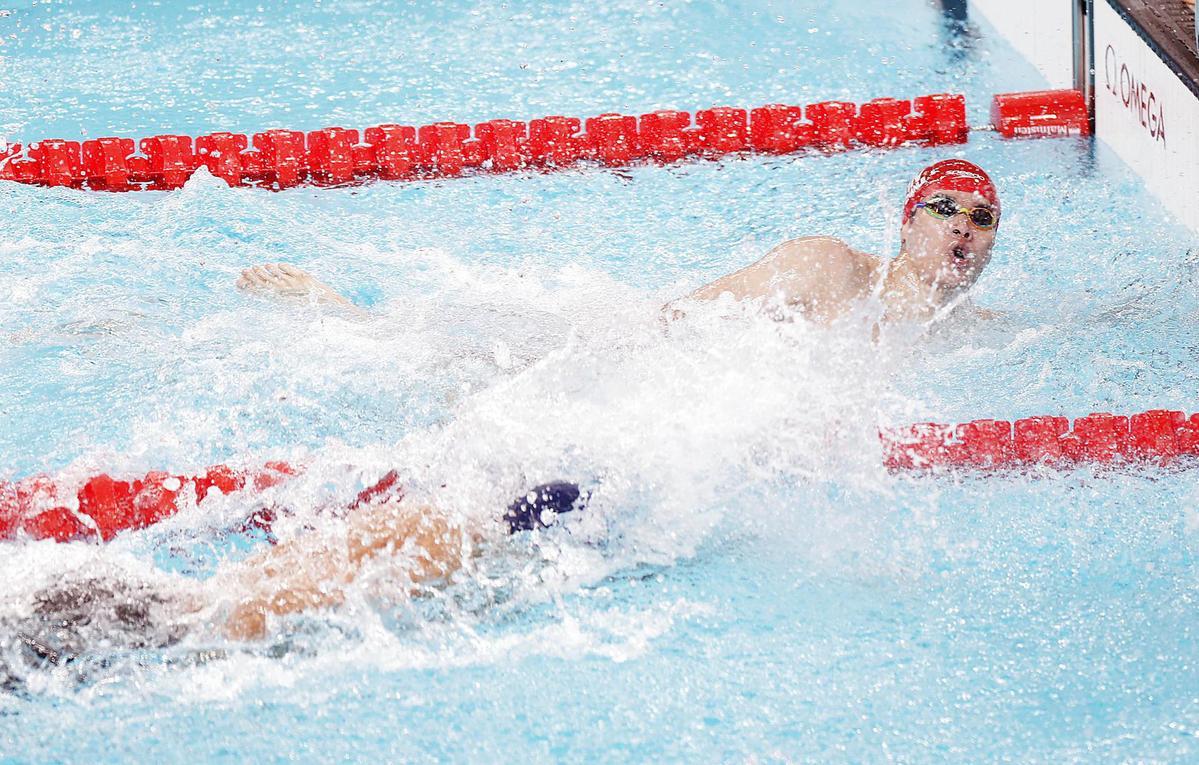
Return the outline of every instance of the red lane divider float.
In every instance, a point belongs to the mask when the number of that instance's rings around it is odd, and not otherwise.
[[[931,145],[962,143],[967,137],[965,102],[961,95],[937,94],[906,100],[883,98],[861,104],[828,101],[803,107],[775,104],[753,109],[715,107],[692,114],[667,109],[640,116],[604,114],[584,120],[574,117],[550,116],[523,122],[497,118],[474,126],[446,121],[420,127],[386,124],[359,130],[332,127],[305,133],[280,129],[249,135],[222,132],[196,137],[165,135],[140,140],[109,137],[78,142],[51,138],[30,145],[25,153],[17,143],[0,152],[0,179],[25,183],[113,191],[179,188],[200,165],[233,186],[250,185],[282,190],[299,184],[336,185],[373,178],[396,180],[457,176],[468,170],[503,172],[532,168],[567,167],[584,160],[615,167],[638,161],[669,162],[692,156],[712,158],[735,152],[791,153],[808,147],[831,151],[857,145],[883,147],[915,142]]]
[[[121,531],[143,528],[168,518],[180,510],[180,494],[190,493],[199,504],[215,489],[227,495],[248,489],[258,492],[279,484],[298,473],[297,469],[285,463],[272,462],[255,471],[234,470],[226,466],[216,466],[197,476],[185,476],[156,471],[132,480],[117,480],[106,474],[95,475],[76,489],[64,487],[46,476],[37,476],[14,483],[0,483],[0,540],[10,539],[23,533],[31,538],[64,541],[83,539],[108,541]]]
[[[24,153],[20,143],[0,148],[0,179],[30,184],[115,191],[179,189],[200,165],[230,184],[282,189],[304,184],[337,185],[370,179],[401,180],[455,176],[470,170],[497,172],[567,167],[584,160],[615,167],[639,161],[673,162],[688,157],[714,158],[736,152],[787,154],[810,148],[828,151],[860,146],[891,147],[912,143],[936,146],[963,143],[969,136],[963,95],[935,94],[908,100],[881,98],[864,103],[824,102],[802,106],[773,104],[753,109],[718,107],[694,113],[666,109],[639,116],[605,114],[590,118],[550,116],[523,122],[497,118],[473,126],[446,121],[418,127],[388,124],[357,130],[334,127],[308,132],[277,129],[249,135],[221,132],[196,137],[163,135],[142,139],[107,137],[80,142],[52,138],[32,143]],[[992,104],[992,127],[1005,137],[1089,135],[1087,106],[1080,91],[1064,90],[997,95]]]
[[[907,100],[880,98],[858,105],[848,102],[822,102],[802,107],[777,103],[753,109],[718,107],[694,113],[666,109],[639,116],[604,114],[589,118],[550,116],[523,122],[497,118],[474,126],[446,121],[420,127],[386,124],[359,130],[331,127],[306,133],[279,129],[248,135],[220,132],[196,137],[163,135],[142,139],[107,137],[80,142],[52,138],[31,144],[24,153],[19,143],[0,148],[0,180],[107,191],[179,189],[200,165],[231,185],[283,189],[303,184],[336,185],[372,179],[401,180],[456,176],[468,171],[503,172],[567,167],[584,160],[615,167],[639,161],[673,162],[688,157],[714,158],[736,152],[787,154],[810,148],[827,151],[861,147],[891,147],[912,143],[936,146],[966,142],[968,134],[964,96],[936,93]],[[996,95],[992,108],[993,127],[1005,137],[1088,135],[1087,108],[1081,92],[1068,90]]]
[[[1099,412],[1071,421],[1061,416],[1031,417],[1010,422],[985,419],[955,425],[924,423],[880,431],[884,464],[891,470],[1012,469],[1035,465],[1064,468],[1082,464],[1168,464],[1181,456],[1199,456],[1199,413],[1188,417],[1182,411],[1152,410],[1128,416]],[[195,477],[156,471],[126,482],[101,473],[76,488],[63,487],[45,475],[0,485],[0,541],[22,536],[38,539],[108,541],[120,532],[150,526],[179,512],[181,493],[201,504],[215,488],[226,495],[247,490],[257,492],[282,483],[301,472],[297,467],[275,461],[251,472],[218,465]],[[387,496],[402,496],[398,473],[391,471],[346,506],[351,509]],[[270,510],[257,521],[270,524]]]
[[[396,180],[455,176],[469,170],[500,172],[567,167],[584,160],[614,167],[640,161],[672,162],[687,157],[716,157],[735,152],[790,153],[804,149],[837,150],[853,146],[890,147],[908,143],[942,145],[966,142],[968,131],[963,95],[935,94],[908,100],[881,98],[858,105],[847,102],[822,102],[804,107],[774,104],[752,109],[718,107],[694,113],[666,109],[639,116],[604,114],[584,120],[574,117],[550,116],[523,122],[497,118],[474,126],[446,121],[418,127],[386,123],[359,131],[335,126],[306,133],[279,129],[248,135],[223,132],[196,137],[163,135],[142,139],[107,137],[82,141],[50,139],[32,143],[24,153],[19,143],[0,150],[0,179],[32,184],[112,191],[179,188],[200,165],[233,186],[249,185],[281,190],[302,184],[337,185],[373,178]],[[1004,111],[1034,108],[1025,102],[1004,102]]]
[[[1081,90],[1057,90],[1002,94],[994,97],[991,110],[992,127],[1005,138],[1086,136],[1091,133],[1087,105]]]
[[[281,484],[301,473],[302,469],[284,462],[268,462],[257,470],[236,470],[224,465],[212,466],[196,477],[154,471],[130,480],[116,480],[106,473],[91,477],[76,489],[41,475],[11,483],[0,482],[0,541],[26,536],[34,539],[106,541],[123,531],[144,528],[177,514],[189,499],[199,505],[216,489],[224,496],[245,491],[257,493]],[[399,473],[393,470],[362,491],[344,508],[351,510],[370,503],[404,496]],[[257,509],[243,525],[268,530],[276,517],[275,507]],[[65,499],[74,496],[73,508]]]
[[[1082,464],[1141,463],[1166,464],[1184,455],[1199,455],[1199,413],[1188,417],[1181,411],[1152,410],[1128,416],[1097,412],[1074,420],[1073,427],[1067,418],[1054,416],[1032,417],[1014,421],[979,420],[957,425],[925,423],[879,432],[884,448],[884,463],[890,469],[1011,468],[1039,464],[1061,467]]]

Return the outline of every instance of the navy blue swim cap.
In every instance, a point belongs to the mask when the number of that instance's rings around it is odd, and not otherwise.
[[[508,523],[510,533],[549,527],[558,515],[585,509],[589,495],[583,495],[578,485],[570,482],[561,481],[538,485],[525,494],[517,498],[508,507],[503,519]]]

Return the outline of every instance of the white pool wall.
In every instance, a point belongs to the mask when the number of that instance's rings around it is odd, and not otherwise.
[[[1096,0],[1093,4],[1092,23],[1096,138],[1143,178],[1146,187],[1184,225],[1199,234],[1199,94],[1154,49],[1122,15],[1113,0]],[[1039,87],[1060,88],[1074,87],[1073,13],[1076,0],[971,0],[970,11],[983,18],[1038,70],[1045,80]]]

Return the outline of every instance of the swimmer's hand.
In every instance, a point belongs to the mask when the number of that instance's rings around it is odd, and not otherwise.
[[[347,299],[302,269],[286,263],[268,263],[245,269],[236,283],[238,288],[247,291],[266,293],[286,299],[306,299],[328,304],[347,309],[359,316],[366,316],[365,312]]]

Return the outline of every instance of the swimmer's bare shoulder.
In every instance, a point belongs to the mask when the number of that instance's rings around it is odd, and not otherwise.
[[[736,300],[776,297],[814,321],[829,321],[844,313],[852,303],[868,295],[879,273],[880,261],[877,257],[854,249],[838,238],[827,236],[812,236],[789,240],[776,246],[757,262],[697,290],[690,297],[697,300],[714,300],[727,293]]]
[[[877,257],[854,249],[838,237],[820,236],[789,240],[779,245],[765,257],[777,260],[776,268],[783,275],[788,287],[786,296],[788,304],[800,311],[809,318],[821,321],[829,321],[844,313],[852,304],[868,295],[879,271],[880,262]]]

